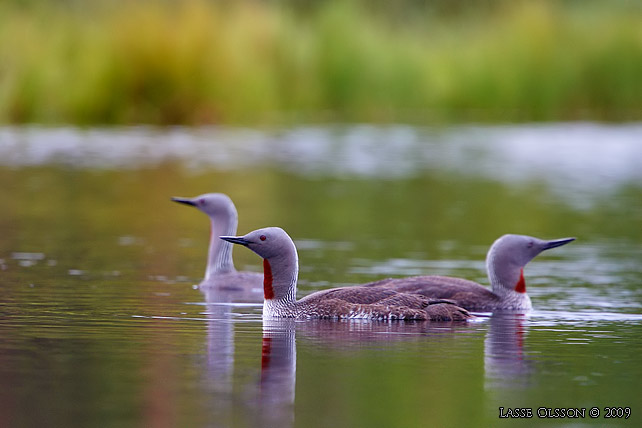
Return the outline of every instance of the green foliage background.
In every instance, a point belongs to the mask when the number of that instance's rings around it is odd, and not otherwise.
[[[8,1],[0,5],[0,123],[148,124],[203,124],[212,123],[257,124],[335,121],[406,122],[585,120],[636,120],[642,117],[642,9],[640,2],[558,1],[403,1],[399,2],[367,1],[252,1],[222,2],[202,0],[174,1]]]

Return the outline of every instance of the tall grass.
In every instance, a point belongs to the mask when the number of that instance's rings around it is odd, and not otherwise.
[[[625,2],[496,2],[492,8],[468,7],[464,1],[454,10],[415,6],[400,12],[375,3],[353,1],[319,2],[307,8],[296,8],[282,2],[189,0],[181,2],[159,1],[69,3],[62,7],[45,1],[22,7],[10,2],[0,6],[0,121],[6,123],[31,122],[97,124],[153,123],[158,124],[241,123],[270,123],[276,121],[521,121],[582,119],[605,120],[634,120],[642,118],[642,12],[639,6]]]

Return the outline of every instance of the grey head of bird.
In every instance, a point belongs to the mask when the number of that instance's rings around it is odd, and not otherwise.
[[[176,202],[196,207],[198,209],[212,218],[223,217],[237,217],[237,212],[233,202],[228,196],[222,193],[207,193],[192,198],[178,197],[172,197],[171,199]]]
[[[232,259],[232,245],[221,241],[217,237],[221,235],[230,235],[236,233],[238,218],[237,212],[233,202],[227,195],[220,193],[207,193],[192,198],[176,197],[171,198],[173,201],[194,207],[207,214],[210,220],[211,228],[209,249],[208,254],[208,261],[205,276],[205,281],[209,280],[215,275],[231,272],[235,271]]]
[[[264,259],[264,296],[266,300],[279,300],[296,301],[296,286],[298,275],[298,256],[294,242],[284,230],[278,227],[268,227],[253,231],[243,236],[221,236],[220,238],[228,242],[245,246]]]
[[[500,292],[504,289],[514,290],[520,292],[525,292],[525,286],[523,282],[523,268],[534,258],[543,251],[564,245],[576,239],[574,238],[566,238],[551,240],[544,240],[530,236],[522,235],[507,234],[497,239],[492,245],[488,252],[486,263],[489,277],[492,285],[495,292]]]
[[[269,260],[291,257],[296,254],[296,248],[290,236],[282,229],[278,227],[265,227],[251,232],[243,236],[233,237],[235,236],[221,236],[220,238],[226,241],[245,246],[263,258]]]

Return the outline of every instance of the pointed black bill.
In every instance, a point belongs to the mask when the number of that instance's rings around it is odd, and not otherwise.
[[[248,246],[251,242],[242,237],[228,236],[220,236],[220,239],[236,244],[239,244],[244,246]]]
[[[188,205],[193,206],[197,205],[189,198],[176,197],[172,197],[171,199],[172,201]]]
[[[559,239],[553,240],[546,242],[545,246],[544,246],[543,250],[545,250],[561,246],[566,244],[575,240],[577,238],[562,238],[564,239]]]

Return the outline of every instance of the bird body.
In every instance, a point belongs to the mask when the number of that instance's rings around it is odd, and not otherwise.
[[[403,278],[389,278],[367,284],[363,286],[377,288],[383,287],[406,293],[417,294],[429,297],[452,300],[465,309],[476,311],[491,310],[506,306],[506,302],[488,288],[475,282],[461,278],[431,275],[432,276],[419,276]],[[526,295],[521,299],[519,295],[514,305],[514,309],[530,307],[530,298]],[[524,302],[527,298],[529,303]]]
[[[375,319],[380,320],[421,320],[442,321],[461,320],[469,318],[468,313],[447,300],[427,298],[417,294],[404,293],[387,288],[355,286],[325,290],[307,296],[297,302],[298,317],[313,318]]]

